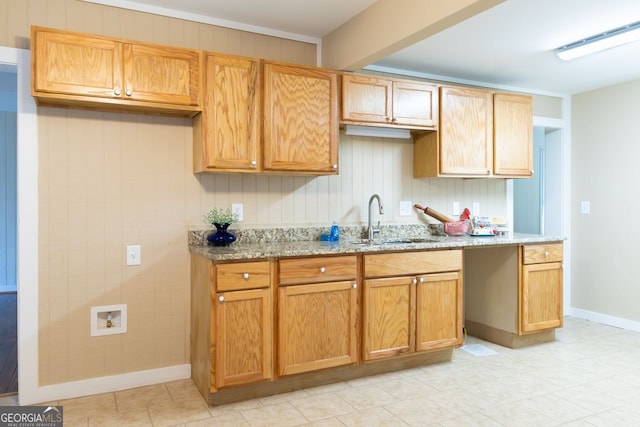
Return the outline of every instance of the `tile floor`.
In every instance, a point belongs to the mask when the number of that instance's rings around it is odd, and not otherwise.
[[[565,318],[565,327],[557,331],[557,341],[514,351],[468,336],[466,345],[480,344],[498,354],[480,356],[458,349],[453,362],[392,373],[217,407],[207,407],[189,379],[135,389],[54,402],[64,406],[65,426],[131,425],[136,426],[384,426],[609,426],[640,426],[640,334],[578,319]]]

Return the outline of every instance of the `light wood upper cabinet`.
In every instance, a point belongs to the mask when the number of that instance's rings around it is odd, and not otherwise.
[[[494,115],[494,174],[498,176],[515,177],[530,177],[533,173],[533,114],[532,97],[525,95],[495,93],[493,101]]]
[[[261,170],[262,166],[260,151],[261,133],[260,107],[261,97],[261,74],[260,61],[256,59],[217,54],[206,52],[204,58],[203,111],[194,121],[194,166],[196,171],[256,172]]]
[[[114,40],[71,33],[32,28],[33,58],[32,81],[33,89],[36,93],[45,92],[93,97],[122,98],[122,92],[118,95],[114,94],[114,89],[123,87],[122,72],[122,43]]]
[[[539,331],[547,329],[561,327],[563,323],[563,279],[562,256],[562,243],[540,245],[526,245],[521,247],[521,265],[519,293],[519,333],[525,333]]]
[[[192,106],[200,105],[199,92],[200,85],[199,54],[196,50],[184,49],[138,43],[123,43],[124,69],[124,98],[128,99],[158,103]]]
[[[312,67],[297,66],[268,61],[264,61],[264,131],[263,135],[264,171],[321,174],[333,174],[338,172],[338,111],[337,72],[330,70]]]
[[[433,129],[437,127],[438,121],[438,109],[437,86],[430,84],[416,81],[394,80],[375,76],[355,74],[342,74],[342,111],[341,122],[346,123],[368,125],[386,125],[417,129]]]
[[[37,27],[31,28],[32,51],[32,94],[41,105],[63,105],[82,108],[86,107],[125,111],[158,112],[190,116],[200,111],[200,66],[198,51],[194,50],[154,45],[104,37]]]
[[[440,88],[440,123],[438,131],[419,134],[414,137],[414,177],[530,177],[532,173],[532,158],[533,154],[532,137],[532,97],[512,94],[495,94],[485,89],[445,86]]]

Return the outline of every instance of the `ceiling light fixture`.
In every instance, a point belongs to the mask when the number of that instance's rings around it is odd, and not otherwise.
[[[557,53],[558,57],[564,60],[570,60],[576,58],[635,41],[640,40],[640,21],[621,27],[569,44],[557,49]]]
[[[376,127],[353,125],[345,125],[345,135],[359,136],[380,137],[389,138],[410,139],[411,135],[409,129],[394,128]]]

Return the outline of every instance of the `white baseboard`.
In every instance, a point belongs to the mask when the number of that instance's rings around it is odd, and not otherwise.
[[[595,312],[574,308],[571,307],[567,315],[578,318],[597,322],[603,324],[620,328],[636,332],[640,332],[640,322]]]
[[[177,380],[191,378],[191,364],[185,364],[162,368],[135,372],[124,374],[89,379],[52,385],[42,386],[28,392],[19,389],[19,404],[24,405],[55,401],[71,398],[116,391],[167,382]]]

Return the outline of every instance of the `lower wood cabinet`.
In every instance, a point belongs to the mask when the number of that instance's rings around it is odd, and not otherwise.
[[[521,247],[521,262],[519,306],[519,327],[520,333],[525,333],[560,327],[563,323],[563,279],[562,256],[562,243],[555,244],[529,245]]]
[[[461,320],[462,306],[462,250],[364,255],[365,276],[393,276],[387,277],[365,279],[363,299],[363,359],[368,360],[382,359],[412,352],[454,347],[462,344],[462,324]],[[403,276],[394,276],[403,271],[408,274]]]
[[[192,378],[203,397],[224,387],[253,383],[273,378],[273,263],[269,261],[259,261],[215,264],[201,256],[192,256],[191,261],[191,360]]]
[[[356,326],[358,305],[357,266],[357,256],[339,256],[335,257],[310,257],[279,261],[278,318],[278,375],[287,375],[350,364],[357,362],[358,347]]]
[[[283,287],[279,289],[279,311],[278,374],[283,375],[293,374],[355,363],[357,358],[356,314],[357,310],[357,286],[354,281],[344,281]]]
[[[261,289],[216,293],[215,298],[215,318],[214,325],[215,345],[214,349],[215,359],[214,367],[215,377],[215,386],[219,388],[232,385],[243,384],[272,378],[272,370],[272,306],[271,289]]]

